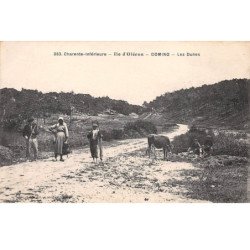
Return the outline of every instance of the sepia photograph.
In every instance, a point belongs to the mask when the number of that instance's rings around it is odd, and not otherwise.
[[[0,203],[247,203],[250,199],[250,186],[248,182],[249,140],[250,42],[100,42],[41,42],[0,42]]]

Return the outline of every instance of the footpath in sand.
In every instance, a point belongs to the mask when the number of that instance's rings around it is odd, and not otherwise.
[[[162,161],[163,154],[161,153],[159,159],[155,161],[145,156],[145,152],[147,145],[147,141],[144,137],[143,139],[130,139],[117,142],[115,145],[107,145],[104,149],[104,154],[105,158],[103,164],[93,164],[88,148],[81,150],[76,150],[63,162],[55,162],[49,159],[23,163],[10,166],[4,166],[0,168],[0,202],[104,202],[205,202],[200,200],[189,199],[184,195],[187,191],[184,185],[171,185],[171,180],[181,180],[185,177],[179,173],[184,170],[191,170],[195,168],[191,163]],[[180,125],[175,131],[166,134],[172,141],[173,137],[187,132],[187,125]],[[198,177],[190,176],[190,182]]]

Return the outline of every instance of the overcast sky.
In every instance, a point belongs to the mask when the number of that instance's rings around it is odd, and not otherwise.
[[[145,101],[150,101],[162,94],[183,88],[205,84],[212,84],[225,79],[242,78],[250,78],[250,43],[238,42],[186,42],[103,42],[1,42],[1,52],[0,87],[37,89],[44,92],[55,91],[73,91],[77,93],[86,93],[95,96],[108,96],[115,99],[122,99],[134,104],[141,104]],[[132,52],[150,54],[144,57],[126,56],[109,56],[105,57],[89,56],[54,56],[53,52],[83,52],[95,52],[112,54],[116,52]],[[149,56],[154,52],[169,52],[176,55],[165,57],[155,57]],[[200,56],[177,56],[177,53],[188,53],[200,53]]]

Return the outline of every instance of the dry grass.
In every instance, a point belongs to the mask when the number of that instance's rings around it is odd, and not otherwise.
[[[199,175],[199,180],[191,182],[185,177],[180,183],[174,183],[177,185],[185,185],[189,191],[187,194],[190,198],[209,200],[215,202],[246,202],[247,198],[247,163],[248,165],[247,156],[248,158],[247,136],[244,132],[217,130],[215,134],[212,135],[214,140],[213,151],[212,156],[205,158],[200,158],[186,152],[189,146],[189,143],[192,138],[197,138],[202,145],[205,135],[203,131],[189,132],[183,135],[177,136],[173,142],[175,149],[175,153],[180,153],[177,155],[173,155],[172,158],[175,161],[183,161],[192,162],[197,168],[188,172],[183,171],[182,175]]]
[[[248,161],[246,157],[223,155],[212,156],[205,158],[200,158],[191,154],[183,153],[170,156],[170,160],[188,162],[192,163],[197,168],[190,170],[185,170],[181,171],[182,179],[177,181],[173,180],[174,185],[183,185],[189,190],[186,194],[188,198],[207,200],[214,202],[247,202],[247,181]],[[197,180],[190,181],[190,176],[198,176]]]

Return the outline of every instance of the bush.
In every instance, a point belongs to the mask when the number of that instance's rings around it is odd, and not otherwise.
[[[103,140],[106,141],[111,141],[113,139],[112,132],[111,130],[101,130],[101,132],[103,136]]]
[[[219,132],[216,136],[212,135],[214,143],[213,148],[213,155],[225,155],[238,156],[247,157],[248,153],[247,144],[245,140],[246,135],[243,133],[231,133]],[[194,138],[198,139],[198,140],[202,146],[206,137],[206,135],[204,131],[202,131],[194,130],[190,131],[185,134],[175,137],[172,143],[174,147],[173,152],[175,153],[186,152]]]
[[[140,138],[149,134],[154,133],[154,134],[157,133],[157,129],[155,125],[152,123],[148,121],[144,121],[138,120],[139,121],[131,122],[125,124],[124,129],[118,129],[102,130],[101,132],[103,135],[103,140],[105,141],[109,141],[114,139],[118,139],[116,140],[127,138],[125,139],[132,138]]]
[[[139,138],[143,136],[137,131],[133,129],[131,129],[127,131],[125,135],[125,136],[127,139],[132,138]]]
[[[6,130],[10,130],[8,131],[14,130],[18,130],[16,129],[20,128],[21,125],[23,120],[19,117],[12,117],[8,119],[5,119],[3,122],[3,128]]]
[[[13,159],[13,152],[8,148],[0,145],[0,165],[3,164],[3,165],[6,164],[12,163]]]
[[[215,155],[225,155],[240,156],[247,157],[248,155],[247,143],[246,142],[244,139],[238,139],[239,136],[234,134],[226,134],[222,132],[218,132],[220,133],[215,137],[214,150],[213,150]]]
[[[176,154],[183,152],[186,152],[188,150],[189,146],[189,139],[190,141],[188,134],[182,134],[184,135],[176,136],[174,139],[172,143],[173,147],[173,152]]]
[[[9,143],[7,138],[6,135],[3,134],[0,139],[0,145],[5,146],[5,147],[9,146]]]
[[[121,129],[113,129],[112,131],[112,135],[113,139],[123,139],[124,137],[124,131]]]
[[[103,140],[106,141],[115,140],[124,139],[124,131],[121,129],[114,129],[110,130],[101,130],[101,132],[103,136]]]
[[[132,122],[127,123],[124,127],[124,132],[125,134],[129,134],[130,132],[128,131],[136,131],[136,135],[137,133],[141,136],[144,136],[152,133],[155,134],[157,133],[157,129],[155,125],[152,122],[148,121],[140,120],[136,120],[138,121]]]

